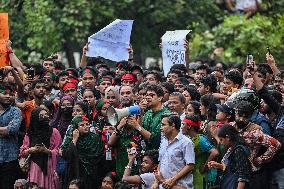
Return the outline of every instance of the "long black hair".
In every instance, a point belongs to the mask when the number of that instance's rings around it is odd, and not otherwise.
[[[208,113],[207,116],[207,120],[210,121],[215,121],[216,119],[217,109],[216,104],[218,104],[221,102],[211,94],[206,94],[202,96],[200,100],[201,104],[201,105],[205,106],[205,109],[206,107]]]
[[[233,144],[233,146],[238,145],[244,145],[246,144],[244,139],[239,135],[239,133],[236,128],[231,125],[227,124],[223,125],[218,131],[218,137],[222,137],[223,138],[228,137]]]

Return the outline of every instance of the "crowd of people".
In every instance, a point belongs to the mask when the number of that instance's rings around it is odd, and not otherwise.
[[[0,189],[7,189],[68,189],[128,189],[133,188],[158,189],[211,189],[215,188],[228,189],[284,189],[284,157],[283,140],[284,134],[283,99],[284,89],[283,80],[284,74],[278,68],[272,55],[268,53],[262,57],[265,63],[257,63],[251,60],[243,64],[225,64],[220,61],[200,58],[190,63],[173,65],[165,76],[159,67],[142,68],[131,59],[116,63],[116,67],[112,68],[103,59],[86,57],[87,45],[83,48],[80,68],[65,68],[57,54],[44,59],[39,65],[23,64],[14,53],[10,42],[7,46],[10,65],[0,69]],[[139,114],[119,117],[117,124],[110,124],[108,117],[108,109],[113,108],[118,111],[138,104],[140,110]]]

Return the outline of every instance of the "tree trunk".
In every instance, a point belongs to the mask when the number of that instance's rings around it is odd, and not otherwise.
[[[74,51],[73,50],[72,46],[70,42],[66,41],[64,44],[64,48],[66,53],[66,57],[68,61],[69,67],[74,68],[76,68],[75,64],[75,60],[73,54]]]

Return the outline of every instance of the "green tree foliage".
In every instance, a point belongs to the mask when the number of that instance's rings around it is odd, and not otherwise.
[[[282,53],[284,49],[283,41],[284,39],[284,26],[283,24],[284,20],[284,16],[279,15],[275,18],[262,15],[259,14],[249,19],[244,16],[230,16],[226,17],[223,23],[215,27],[209,32],[209,31],[202,33],[196,33],[192,39],[192,49],[194,49],[192,53],[193,56],[197,56],[199,54],[208,54],[212,53],[215,48],[219,47],[223,47],[225,51],[220,57],[222,61],[229,62],[243,62],[245,59],[247,54],[253,54],[255,59],[259,62],[265,61],[265,55],[267,52],[267,47],[269,47],[277,60],[281,60]]]
[[[81,52],[82,47],[87,42],[87,37],[94,33],[117,18],[124,19],[134,19],[134,24],[131,40],[137,59],[141,61],[148,56],[160,56],[160,52],[158,46],[161,36],[168,30],[191,28],[201,31],[209,28],[215,25],[222,17],[222,12],[217,8],[213,2],[205,0],[194,0],[190,1],[184,0],[165,1],[161,0],[98,0],[94,1],[82,0],[62,0],[58,1],[48,0],[11,0],[1,6],[0,11],[9,12],[11,40],[14,42],[13,45],[21,59],[25,62],[31,52],[36,52],[45,57],[57,51],[65,51],[71,67],[75,65],[72,55],[75,50]]]

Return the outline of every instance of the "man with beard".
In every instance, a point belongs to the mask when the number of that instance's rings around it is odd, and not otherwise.
[[[119,89],[120,98],[121,108],[128,107],[134,104],[134,92],[132,87],[128,86],[121,86],[120,91]]]
[[[50,72],[46,72],[44,75],[43,80],[44,78],[46,91],[45,98],[45,100],[51,100],[51,101],[55,99],[56,96],[58,96],[59,90],[55,90],[54,88],[55,76],[54,74]]]
[[[24,102],[25,106],[22,107],[24,107],[22,110],[23,115],[23,119],[25,120],[26,127],[28,127],[30,123],[30,118],[32,110],[40,106],[43,102],[46,92],[46,87],[45,89],[46,84],[45,84],[44,80],[40,79],[41,80],[37,80],[33,81],[32,85],[30,89],[33,97],[33,100]]]
[[[13,104],[11,99],[15,97],[13,92],[14,88],[9,84],[5,82],[0,84],[0,152],[1,150],[0,157],[0,189],[10,189],[13,185],[18,176],[19,170],[19,166],[17,158],[18,158],[19,151],[17,139],[17,135],[22,119],[20,110],[12,105]]]
[[[251,116],[254,111],[253,106],[250,102],[246,101],[238,101],[234,107],[235,111],[235,125],[239,132],[242,137],[243,137],[251,152],[252,170],[253,171],[252,176],[250,183],[251,188],[265,189],[269,188],[269,176],[267,170],[263,165],[271,161],[276,152],[280,149],[281,145],[279,141],[272,137],[263,133],[261,126],[251,122],[250,121]]]

